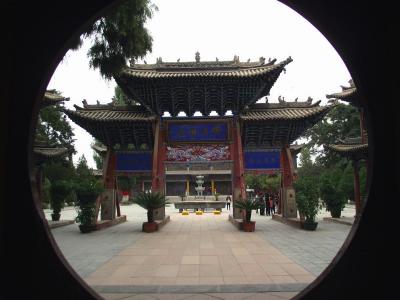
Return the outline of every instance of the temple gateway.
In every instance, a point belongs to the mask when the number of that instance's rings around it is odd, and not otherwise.
[[[114,79],[131,101],[123,106],[115,103],[90,105],[84,100],[83,107],[75,106],[76,110],[64,110],[68,117],[87,131],[106,146],[103,174],[108,196],[102,203],[102,218],[115,218],[115,208],[120,211],[115,198],[115,177],[120,174],[132,175],[138,179],[136,189],[140,191],[150,190],[164,193],[172,202],[196,196],[196,176],[204,176],[204,196],[214,200],[219,193],[224,201],[227,195],[232,195],[233,201],[246,197],[244,173],[282,173],[282,213],[284,217],[297,217],[293,179],[295,175],[292,143],[307,129],[319,121],[336,104],[320,107],[320,101],[313,103],[312,98],[302,101],[286,102],[282,96],[277,103],[256,103],[261,98],[267,96],[286,65],[293,61],[290,57],[277,63],[275,59],[267,61],[262,57],[256,62],[240,62],[237,56],[231,61],[200,61],[200,55],[196,52],[196,60],[192,62],[164,62],[158,57],[156,64],[130,64]],[[158,217],[163,219],[164,213],[160,212]],[[239,213],[234,209],[234,218]]]

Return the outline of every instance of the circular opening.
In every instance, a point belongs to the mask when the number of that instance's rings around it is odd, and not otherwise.
[[[282,79],[281,79],[282,81],[284,80]],[[66,96],[68,96],[67,94]],[[271,95],[270,97],[272,97]],[[289,74],[289,71],[288,72]]]

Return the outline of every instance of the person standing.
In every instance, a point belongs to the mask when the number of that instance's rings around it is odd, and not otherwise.
[[[231,198],[229,194],[226,198],[226,206],[228,210],[230,210],[231,202]]]
[[[274,214],[275,214],[275,207],[274,202],[272,198],[273,197],[269,197],[269,204],[271,215]]]
[[[267,196],[266,195],[265,201],[266,211],[266,215],[269,216],[270,216],[270,211],[269,198],[271,197]]]

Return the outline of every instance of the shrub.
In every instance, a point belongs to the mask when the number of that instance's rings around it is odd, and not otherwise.
[[[315,218],[318,213],[320,208],[318,198],[318,187],[312,179],[308,177],[300,177],[294,184],[296,192],[296,201],[299,213],[304,215],[307,222],[315,222]]]
[[[340,217],[341,212],[345,206],[346,198],[341,188],[340,189],[340,184],[335,184],[336,179],[332,177],[333,174],[326,173],[321,177],[320,189],[320,193],[323,200],[326,206],[327,210],[331,212],[332,217]]]
[[[61,210],[64,206],[64,201],[67,196],[71,191],[71,183],[65,180],[57,180],[52,182],[50,189],[50,196],[51,194],[50,203],[51,207],[53,211],[53,214],[59,214]]]
[[[164,195],[160,193],[154,193],[152,192],[148,193],[142,192],[135,197],[134,203],[136,203],[140,206],[147,210],[147,214],[148,222],[154,222],[154,217],[153,212],[154,210],[165,206],[166,202],[166,199]]]
[[[246,214],[246,222],[250,222],[251,220],[251,216],[252,210],[257,209],[259,208],[260,204],[258,200],[259,199],[252,198],[250,198],[246,200],[240,199],[239,200],[234,202],[234,207],[240,209],[244,210]]]

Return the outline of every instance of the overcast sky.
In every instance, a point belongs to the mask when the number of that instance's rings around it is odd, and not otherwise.
[[[333,47],[317,29],[301,16],[294,11],[279,2],[270,0],[252,0],[248,1],[230,0],[167,0],[152,0],[160,8],[146,26],[153,37],[153,51],[144,58],[148,63],[155,63],[157,57],[162,57],[163,61],[195,61],[195,51],[200,51],[201,60],[232,60],[234,55],[238,55],[241,61],[258,61],[259,57],[276,58],[278,63],[290,56],[294,59],[286,68],[287,72],[281,74],[268,96],[269,102],[276,102],[279,95],[284,96],[286,101],[291,101],[298,97],[300,102],[311,96],[315,101],[322,100],[323,106],[327,101],[325,94],[340,91],[340,85],[347,85],[350,75],[342,60]],[[98,100],[102,103],[110,102],[114,92],[115,82],[102,79],[97,70],[90,70],[86,54],[90,43],[85,43],[79,51],[68,51],[49,83],[48,89],[57,89],[66,97],[70,97],[70,101],[65,103],[66,107],[73,109],[73,103],[82,106],[82,100],[86,99],[90,105]],[[87,132],[71,121],[76,140],[75,145],[78,152],[74,157],[74,162],[84,153],[90,167],[95,168],[90,145],[94,139]]]

